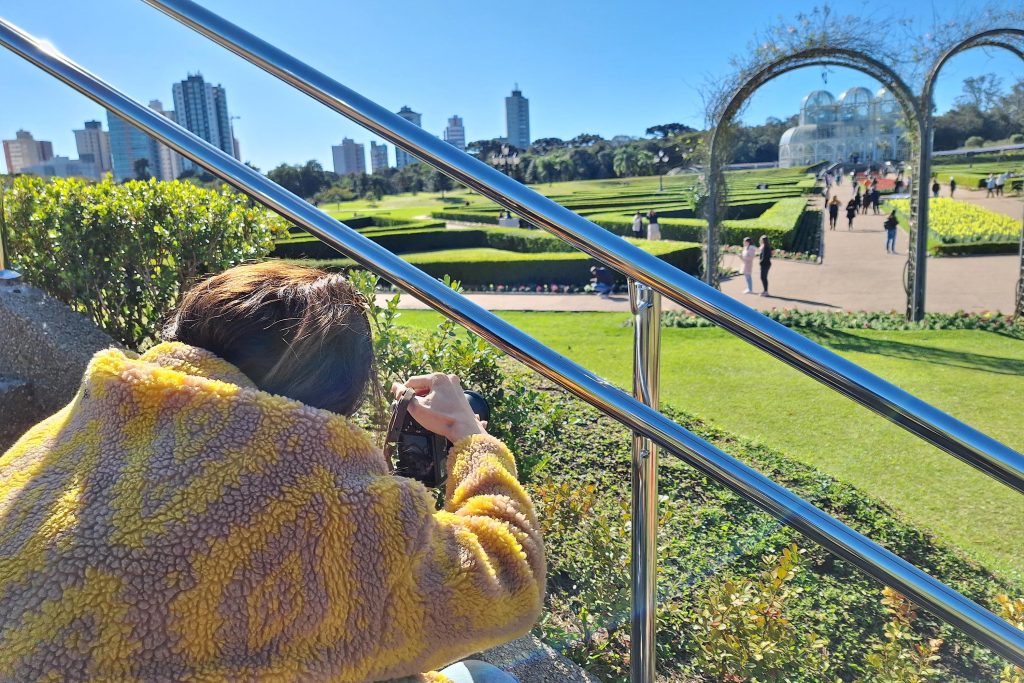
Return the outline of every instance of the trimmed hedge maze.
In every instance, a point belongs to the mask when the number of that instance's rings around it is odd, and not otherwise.
[[[634,212],[654,210],[657,214],[664,239],[701,242],[707,222],[697,217],[694,201],[694,189],[698,183],[696,175],[673,177],[673,186],[660,193],[656,183],[633,183],[624,188],[621,181],[605,181],[607,187],[593,188],[596,183],[580,184],[587,188],[577,192],[551,193],[550,198],[616,234],[629,235]],[[740,245],[744,237],[758,238],[764,233],[778,246],[790,248],[806,204],[805,195],[818,191],[814,176],[800,168],[732,172],[727,175],[729,205],[721,233],[723,244]],[[462,206],[431,211],[431,217],[447,221],[496,225],[502,208],[481,197]]]
[[[442,221],[403,222],[360,217],[360,233],[436,277],[449,276],[470,287],[541,285],[563,285],[582,286],[589,282],[589,268],[595,261],[554,236],[542,231],[517,228],[445,228]],[[277,242],[273,256],[290,260],[299,260],[329,269],[348,268],[356,264],[314,237],[298,230]],[[697,273],[701,263],[701,250],[698,244],[668,240],[657,242],[630,239],[626,240],[691,274]],[[355,221],[345,220],[350,227]]]
[[[589,269],[596,261],[542,230],[496,227],[502,209],[484,198],[471,195],[463,204],[436,209],[407,202],[392,212],[387,207],[365,216],[343,213],[341,205],[335,216],[360,233],[436,277],[449,276],[472,288],[568,286],[581,287],[589,281]],[[697,176],[670,176],[662,193],[654,179],[590,181],[558,184],[550,198],[690,274],[697,274],[701,266],[701,243],[707,223],[696,216],[693,191]],[[720,230],[724,244],[740,245],[744,237],[768,236],[777,248],[810,250],[805,233],[813,213],[808,211],[806,194],[816,191],[814,177],[799,168],[728,173],[729,210]],[[312,260],[327,268],[348,268],[354,263],[302,230],[293,227],[288,237],[277,241],[274,256],[279,258]],[[634,212],[657,211],[663,239],[660,243],[632,239],[631,225]]]

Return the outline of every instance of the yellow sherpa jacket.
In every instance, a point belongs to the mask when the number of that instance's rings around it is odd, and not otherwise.
[[[167,342],[138,357],[111,348],[94,356],[73,403],[27,432],[0,460],[0,681],[373,681],[395,679],[444,681],[440,674],[420,674],[526,632],[540,613],[545,576],[543,549],[532,504],[517,481],[514,459],[501,443],[489,436],[471,436],[453,447],[444,510],[436,512],[430,492],[416,481],[389,475],[387,463],[368,435],[340,416],[260,391],[233,366],[204,350]]]

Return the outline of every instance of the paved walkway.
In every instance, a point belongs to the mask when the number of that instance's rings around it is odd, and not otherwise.
[[[809,310],[859,310],[904,312],[906,305],[903,276],[907,258],[908,236],[903,230],[897,231],[897,255],[885,253],[884,211],[878,215],[857,215],[852,232],[846,229],[845,204],[852,191],[848,180],[838,190],[843,206],[836,231],[825,230],[825,263],[777,260],[773,262],[769,280],[771,296],[744,295],[745,282],[739,275],[722,282],[722,291],[750,306],[763,310],[790,308]],[[1012,311],[1020,261],[1015,255],[989,256],[929,258],[926,279],[926,310],[936,312]],[[469,293],[469,298],[489,310],[566,311],[629,311],[629,298],[621,294],[604,300],[594,295],[510,294]],[[985,198],[983,192],[958,191],[958,198],[1019,218],[1024,205],[1019,197]],[[409,296],[403,296],[402,307],[412,309],[428,307]],[[739,257],[727,254],[723,259],[726,267],[739,271]],[[680,310],[674,302],[665,302],[664,310]],[[755,271],[755,292],[761,288]]]

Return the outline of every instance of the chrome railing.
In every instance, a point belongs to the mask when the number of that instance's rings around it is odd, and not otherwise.
[[[107,108],[255,199],[457,322],[644,437],[651,440],[844,559],[1017,664],[1024,665],[1024,633],[687,430],[660,413],[515,328],[203,140],[128,97],[55,50],[5,21],[0,19],[0,44]],[[1021,455],[869,373],[658,260],[454,149],[346,89],[372,117],[352,112],[351,117],[422,158],[630,276],[662,292],[767,351],[1016,488],[1022,489]],[[174,6],[209,15],[193,3],[175,2]],[[301,65],[327,86],[335,82]],[[258,41],[294,66],[295,60]],[[245,33],[213,16],[224,27]],[[396,124],[394,132],[380,121]]]

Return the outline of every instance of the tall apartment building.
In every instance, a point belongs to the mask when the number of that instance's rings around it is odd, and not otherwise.
[[[462,119],[457,115],[453,115],[448,121],[448,125],[445,130],[444,135],[444,140],[461,150],[465,152],[466,144],[465,132]]]
[[[505,98],[507,133],[507,140],[509,144],[521,150],[528,149],[530,142],[529,111],[529,100],[524,97],[516,84],[510,96]]]
[[[232,156],[236,156],[236,146],[226,99],[226,90],[221,86],[208,85],[200,74],[191,74],[183,81],[173,84],[172,89],[176,121],[185,128]],[[181,159],[182,171],[195,168],[193,163],[185,159]]]
[[[172,149],[161,143],[157,142],[156,144],[159,173],[155,174],[162,180],[175,180],[182,173],[184,158]],[[176,122],[176,116],[174,111],[164,110],[160,100],[151,100],[147,106],[165,117]]]
[[[159,153],[156,141],[140,129],[108,110],[107,117],[113,173],[115,180],[120,181],[139,178],[136,162],[145,158],[145,177],[159,177],[160,172]]]
[[[332,151],[334,170],[335,173],[340,176],[358,173],[365,173],[365,161],[364,146],[360,143],[356,143],[351,139],[347,138],[343,138],[341,145],[332,146]]]
[[[413,156],[396,146],[396,168],[402,168],[412,163],[416,163],[419,161]],[[397,114],[404,119],[418,126],[422,127],[421,119],[422,115],[413,111],[407,106],[403,106]]]
[[[35,165],[53,158],[53,149],[51,141],[36,141],[30,132],[23,130],[18,130],[14,140],[3,140],[4,155],[8,173],[20,173],[27,167]]]
[[[387,144],[379,144],[371,140],[370,147],[371,172],[374,173],[389,167],[387,148]]]
[[[112,165],[110,148],[109,133],[103,130],[101,121],[85,121],[83,129],[73,130],[79,160],[83,163],[92,163],[96,171],[95,176],[100,177],[107,173],[112,171]]]

